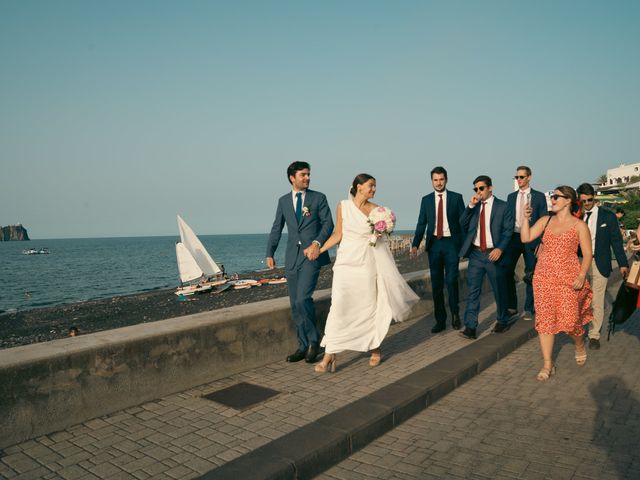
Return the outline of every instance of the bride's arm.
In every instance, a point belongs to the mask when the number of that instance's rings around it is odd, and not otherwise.
[[[320,253],[327,251],[341,241],[342,237],[342,221],[341,204],[339,203],[336,209],[336,223],[332,234],[322,246],[320,249]]]

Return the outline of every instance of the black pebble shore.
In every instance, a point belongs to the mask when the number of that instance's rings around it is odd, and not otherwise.
[[[0,348],[6,348],[53,340],[66,337],[71,326],[77,327],[80,335],[84,334],[177,317],[275,298],[287,296],[287,284],[267,285],[237,290],[229,289],[217,294],[208,293],[194,296],[183,302],[174,294],[174,289],[155,290],[142,293],[43,308],[6,313],[0,315]],[[410,259],[407,253],[396,255],[396,263],[402,273],[420,270],[428,268],[426,255],[421,255],[416,259]],[[318,282],[317,290],[330,288],[332,280],[332,265],[322,267]],[[277,269],[273,271],[241,275],[241,278],[278,278],[284,275],[283,269]]]

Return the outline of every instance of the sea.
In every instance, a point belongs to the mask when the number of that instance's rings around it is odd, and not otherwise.
[[[174,243],[179,240],[179,236],[155,236],[149,237],[61,239],[0,242],[0,315],[21,310],[40,308],[137,293],[159,289],[176,288],[180,284]],[[227,275],[260,272],[266,270],[265,257],[268,234],[199,235],[198,237],[218,265],[223,265]],[[284,252],[288,234],[284,231],[274,258],[277,266],[284,266]],[[22,250],[47,248],[50,254],[25,255]],[[394,235],[409,235],[414,232],[404,230],[394,232]],[[331,257],[335,257],[335,248],[329,251]]]
[[[179,284],[175,246],[178,236],[156,236],[149,237],[64,239],[0,242],[0,314],[28,309],[47,307],[135,293],[157,289],[176,288]],[[217,263],[223,264],[227,275],[265,270],[265,256],[268,234],[237,234],[233,235],[199,235],[198,237]],[[287,240],[284,232],[274,259],[279,267],[284,265],[284,246]],[[28,248],[47,248],[50,254],[26,255],[21,252]]]

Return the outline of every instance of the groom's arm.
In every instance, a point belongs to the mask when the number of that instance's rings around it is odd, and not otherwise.
[[[268,241],[266,254],[267,262],[267,266],[272,269],[275,265],[273,263],[273,256],[276,250],[280,240],[285,221],[280,200],[278,203],[274,221],[271,230]],[[271,262],[268,260],[271,259]]]

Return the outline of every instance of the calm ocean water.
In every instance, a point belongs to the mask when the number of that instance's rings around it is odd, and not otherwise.
[[[23,242],[0,242],[0,311],[22,310],[110,297],[155,289],[179,286],[179,281],[175,251],[176,236],[158,237],[106,238],[38,240]],[[204,235],[198,236],[216,262],[224,264],[227,274],[241,273],[265,269],[264,258],[268,234],[249,234],[245,235]],[[48,247],[51,253],[47,255],[23,255],[21,250],[31,247]],[[276,254],[277,265],[283,265],[285,233]]]

